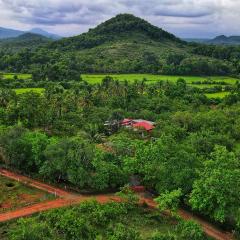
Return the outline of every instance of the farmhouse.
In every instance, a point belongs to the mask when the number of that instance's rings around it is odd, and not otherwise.
[[[143,129],[148,132],[149,132],[155,128],[155,123],[151,121],[140,119],[130,119],[126,118],[121,121],[121,126],[124,126],[129,128],[138,129]]]
[[[105,127],[107,127],[109,134],[113,134],[114,132],[118,131],[119,128],[123,127],[131,129],[142,132],[143,137],[144,136],[144,132],[150,133],[155,127],[155,123],[151,121],[140,119],[136,119],[126,118],[122,120],[121,121],[117,120],[106,121],[104,124]]]

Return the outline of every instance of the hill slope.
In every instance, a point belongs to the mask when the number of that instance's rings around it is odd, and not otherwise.
[[[5,28],[0,27],[0,39],[10,38],[17,37],[22,34],[25,32],[17,30]]]
[[[29,32],[37,34],[44,36],[48,38],[50,38],[54,40],[57,40],[62,38],[61,36],[51,33],[50,33],[39,28],[34,28],[29,31]]]
[[[52,48],[63,48],[66,50],[87,49],[101,45],[108,42],[115,42],[124,38],[132,41],[133,34],[139,41],[144,35],[144,39],[153,40],[157,42],[162,42],[171,41],[177,43],[182,43],[183,41],[171,34],[159,28],[152,25],[146,21],[133,15],[129,14],[120,14],[115,17],[99,25],[95,28],[90,30],[86,33],[81,34],[81,35],[63,39],[52,44]]]
[[[41,35],[47,38],[52,38],[50,39],[57,40],[62,38],[62,37],[58,35],[50,33],[39,28],[34,28],[28,31],[24,31],[11,29],[7,28],[0,27],[0,39],[16,38],[17,37],[25,33],[31,33]]]
[[[161,64],[159,63],[164,60],[169,53],[177,53],[182,54],[186,53],[187,43],[186,43],[173,35],[153,25],[142,19],[129,14],[121,14],[99,25],[95,28],[91,29],[87,32],[75,37],[65,38],[54,42],[49,45],[49,48],[55,51],[59,51],[65,54],[72,54],[76,57],[75,61],[81,65],[81,71],[86,72],[150,72],[157,72],[156,66]],[[146,62],[150,62],[154,66],[149,66]]]
[[[0,40],[0,50],[7,52],[15,52],[20,50],[23,48],[29,48],[33,49],[41,45],[46,44],[52,41],[52,40],[43,36],[37,34],[29,33],[25,33],[15,38],[11,38],[5,39]]]
[[[208,43],[213,44],[217,44],[232,45],[239,45],[240,43],[240,36],[232,36],[228,37],[224,35],[220,35],[222,36],[217,36],[217,37],[209,41],[208,42]]]
[[[206,39],[194,38],[190,38],[182,39],[188,42],[193,42],[206,44],[221,45],[240,45],[240,36],[230,36],[228,37],[224,35],[220,35],[212,39]]]
[[[229,66],[225,66],[225,63],[212,58],[201,56],[201,53],[195,54],[192,52],[193,46],[158,27],[154,26],[142,19],[129,14],[121,14],[78,36],[58,40],[32,50],[30,56],[27,52],[17,56],[12,56],[13,60],[8,62],[8,64],[0,64],[0,70],[10,69],[18,72],[28,68],[30,73],[36,70],[36,65],[40,66],[38,77],[42,77],[48,79],[54,78],[55,75],[60,75],[67,79],[69,71],[93,73],[151,73],[174,74],[193,74],[197,75],[220,74],[225,74],[229,72]],[[16,65],[16,58],[22,58],[17,61],[22,63]]]

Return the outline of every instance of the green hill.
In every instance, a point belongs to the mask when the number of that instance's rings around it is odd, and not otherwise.
[[[22,31],[11,29],[0,27],[0,39],[4,39],[9,38],[17,37],[24,33],[23,31]]]
[[[52,41],[52,40],[41,35],[32,33],[26,33],[14,38],[9,38],[0,40],[0,50],[8,52],[8,51],[13,52],[15,52],[20,50],[23,48],[30,48],[32,49],[44,44],[46,44]]]
[[[31,49],[31,52],[22,50],[21,54],[15,55],[7,56],[8,64],[4,64],[4,55],[2,65],[0,57],[0,70],[5,70],[19,72],[26,71],[26,68],[31,73],[36,73],[38,79],[53,79],[57,75],[62,75],[58,79],[74,78],[81,72],[90,73],[155,73],[185,75],[225,75],[233,72],[231,63],[207,56],[201,56],[201,52],[195,53],[192,51],[196,47],[153,25],[142,19],[129,14],[120,14],[83,34],[73,37],[62,39],[34,49],[35,43]]]
[[[84,72],[144,72],[155,71],[156,66],[161,64],[161,61],[164,61],[169,53],[186,53],[187,44],[172,34],[152,25],[144,20],[129,14],[120,14],[83,34],[74,37],[61,39],[63,40],[53,42],[50,46],[51,50],[56,50],[67,53],[72,53],[76,56],[77,62],[81,64],[81,70]],[[150,66],[147,62],[151,62],[154,67]],[[149,69],[145,69],[147,65]]]
[[[68,50],[87,49],[95,47],[101,45],[105,43],[109,43],[114,42],[125,39],[129,40],[133,40],[133,38],[140,40],[144,38],[143,40],[152,40],[158,42],[162,42],[171,41],[177,43],[182,43],[182,41],[173,35],[159,28],[152,25],[146,21],[135,16],[130,14],[121,14],[101,24],[95,28],[91,29],[87,32],[75,37],[65,38],[52,44],[52,48],[60,48]]]
[[[211,44],[216,44],[231,45],[240,45],[240,36],[230,36],[228,37],[224,35],[220,35],[222,36],[217,36],[217,37],[207,42]]]

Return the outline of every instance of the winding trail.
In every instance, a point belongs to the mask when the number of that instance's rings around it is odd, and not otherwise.
[[[83,195],[70,192],[64,190],[29,178],[4,169],[0,169],[0,175],[4,176],[17,181],[21,182],[25,184],[47,192],[59,197],[58,199],[39,203],[31,206],[25,207],[12,211],[0,214],[0,222],[3,222],[18,218],[27,216],[31,215],[35,213],[42,212],[51,209],[63,207],[81,203],[81,202],[89,200],[94,199],[103,204],[112,201],[121,201],[121,199],[113,194],[89,195]],[[190,219],[194,220],[200,224],[206,234],[214,239],[219,240],[234,240],[232,234],[222,231],[215,226],[207,222],[200,218],[185,210],[179,210],[179,214],[183,219],[188,220]],[[140,197],[140,202],[145,202],[148,206],[152,208],[156,208],[157,206],[153,199],[149,198]]]

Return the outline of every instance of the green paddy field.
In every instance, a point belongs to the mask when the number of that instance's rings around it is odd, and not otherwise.
[[[28,92],[33,92],[40,93],[40,94],[44,93],[45,89],[43,88],[21,88],[17,89],[13,89],[16,93],[17,94],[22,94]]]
[[[239,79],[231,77],[225,76],[210,76],[212,77],[204,76],[187,76],[165,75],[143,74],[82,74],[81,76],[83,80],[91,84],[97,84],[102,82],[103,78],[107,76],[111,76],[115,80],[122,82],[127,80],[130,84],[136,81],[146,80],[147,84],[155,83],[159,81],[163,81],[176,82],[180,78],[185,80],[189,86],[195,87],[203,89],[207,88],[211,88],[218,85],[216,84],[198,84],[198,82],[208,81],[217,82],[225,82],[230,85],[235,84]],[[26,80],[27,79],[31,79],[31,74],[4,73],[3,76],[4,79],[10,79],[8,80],[14,79],[14,76],[16,76],[20,79]],[[20,88],[18,89],[14,89],[17,94],[21,94],[32,91],[39,93],[43,93],[45,88]],[[230,93],[225,91],[224,92],[212,93],[206,94],[207,97],[212,98],[223,98]]]
[[[130,82],[134,82],[134,81],[146,79],[147,82],[152,83],[150,82],[164,81],[168,81],[175,82],[180,78],[181,78],[185,79],[188,84],[191,84],[193,82],[203,81],[206,80],[211,81],[215,81],[219,82],[222,81],[226,82],[230,84],[235,84],[238,79],[230,77],[220,76],[207,77],[201,76],[176,76],[172,75],[172,76],[167,75],[163,75],[143,74],[82,74],[81,76],[83,80],[93,84],[100,83],[101,83],[102,79],[107,76],[111,76],[114,80],[124,81],[126,80]]]

